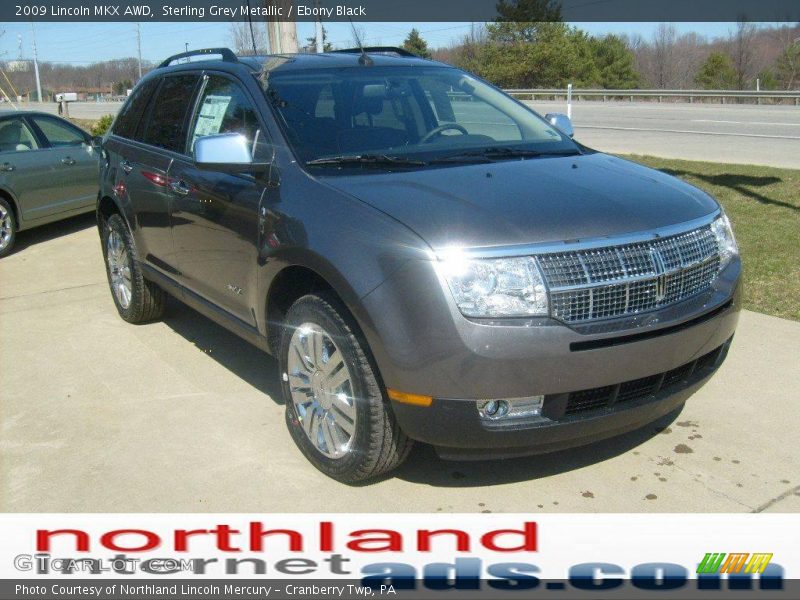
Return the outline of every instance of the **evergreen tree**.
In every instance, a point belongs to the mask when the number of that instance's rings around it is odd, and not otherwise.
[[[323,46],[323,51],[326,52],[333,50],[333,46],[327,39],[327,31],[323,24],[322,30]],[[310,52],[316,52],[316,47],[317,40],[316,35],[306,38],[307,43],[308,43],[307,47]]]
[[[608,35],[601,38],[592,38],[591,43],[593,58],[599,73],[599,85],[606,89],[633,89],[640,86],[641,78],[634,65],[634,55],[623,39],[615,35]]]
[[[697,74],[695,81],[701,88],[706,89],[725,90],[735,88],[737,83],[737,75],[729,55],[719,52],[712,52],[700,67]]]
[[[403,43],[402,47],[409,52],[423,58],[431,58],[431,54],[429,50],[426,42],[421,36],[419,32],[416,28],[413,28]]]
[[[775,64],[775,74],[779,84],[783,89],[790,90],[800,88],[800,42],[796,42],[789,46],[777,60]]]
[[[599,74],[593,58],[589,38],[584,32],[560,22],[498,22],[487,26],[487,43],[479,49],[470,65],[477,73],[502,87],[534,88],[539,87],[561,87],[571,82],[578,87],[590,87],[598,84]]]

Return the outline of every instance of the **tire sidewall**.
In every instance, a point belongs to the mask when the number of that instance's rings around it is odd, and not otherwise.
[[[17,225],[14,210],[8,201],[4,198],[0,198],[0,203],[7,212],[10,218],[11,228],[10,237],[8,245],[0,251],[0,258],[7,256],[12,253],[15,244],[17,229]]]
[[[139,288],[136,284],[138,273],[135,257],[135,246],[127,226],[123,220],[118,214],[113,214],[108,220],[103,230],[103,254],[107,278],[113,301],[121,317],[126,320],[131,320],[134,314],[137,302],[142,301],[137,296]],[[117,295],[112,286],[112,282],[107,252],[108,239],[112,230],[117,232],[121,237],[125,246],[131,272],[131,300],[127,308],[123,308],[118,300]]]
[[[346,474],[358,471],[365,461],[365,454],[370,442],[370,428],[374,421],[375,404],[384,402],[382,398],[375,398],[369,393],[364,373],[359,364],[353,343],[357,343],[352,332],[346,331],[339,322],[341,315],[331,315],[329,305],[314,296],[306,296],[297,302],[290,310],[281,335],[279,358],[283,398],[286,406],[286,420],[291,436],[306,458],[317,468],[324,473],[336,479],[349,479]],[[306,434],[299,420],[291,395],[288,382],[284,380],[283,374],[288,373],[288,354],[292,334],[299,325],[310,322],[318,325],[333,339],[342,355],[350,372],[356,411],[356,428],[352,449],[347,455],[337,459],[329,458],[317,450]]]

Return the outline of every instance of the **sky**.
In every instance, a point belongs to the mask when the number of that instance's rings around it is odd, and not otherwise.
[[[39,60],[82,65],[104,60],[137,56],[136,25],[132,23],[106,23],[36,23],[36,40]],[[183,51],[187,42],[190,49],[231,45],[230,23],[195,22],[173,23],[146,23],[141,25],[142,45],[142,58],[157,63],[169,56]],[[412,27],[416,27],[431,47],[447,46],[469,31],[471,23],[417,23],[357,23],[366,33],[364,43],[368,45],[400,45]],[[27,23],[0,23],[0,60],[13,60],[19,58],[19,35],[22,41],[22,57],[32,58],[32,26]],[[638,33],[648,38],[655,29],[658,23],[572,23],[592,35]],[[679,34],[692,31],[710,37],[725,36],[736,26],[731,23],[675,23]],[[328,41],[341,48],[352,45],[353,36],[349,23],[327,23]],[[298,37],[302,42],[313,35],[314,23],[298,23]]]

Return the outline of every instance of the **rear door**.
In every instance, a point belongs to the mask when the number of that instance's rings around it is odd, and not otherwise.
[[[199,137],[223,133],[242,133],[252,142],[255,161],[270,161],[272,145],[267,143],[266,132],[259,118],[252,99],[240,81],[226,74],[209,72],[204,80],[193,121],[190,127],[186,157],[176,158],[171,165],[169,174],[174,193],[172,218],[174,243],[179,267],[187,288],[250,325],[256,325],[251,308],[257,294],[256,283],[259,202],[266,187],[263,181],[247,174],[232,175],[198,169],[190,157],[194,143]]]
[[[60,192],[55,202],[51,207],[53,213],[69,211],[93,206],[96,202],[98,187],[98,156],[92,147],[90,137],[86,133],[64,120],[44,115],[31,115],[27,119],[49,148],[47,153],[50,158],[51,168],[50,175],[51,183],[59,188]]]

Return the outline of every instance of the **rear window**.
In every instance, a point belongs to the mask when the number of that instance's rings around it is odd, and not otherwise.
[[[131,139],[135,139],[138,126],[148,102],[158,84],[159,80],[155,79],[151,79],[144,82],[133,91],[131,96],[123,105],[116,119],[112,129],[112,133],[121,137]]]
[[[165,77],[150,105],[149,112],[150,116],[142,138],[142,142],[179,153],[185,153],[186,126],[187,116],[190,111],[194,92],[199,76],[194,74]]]

